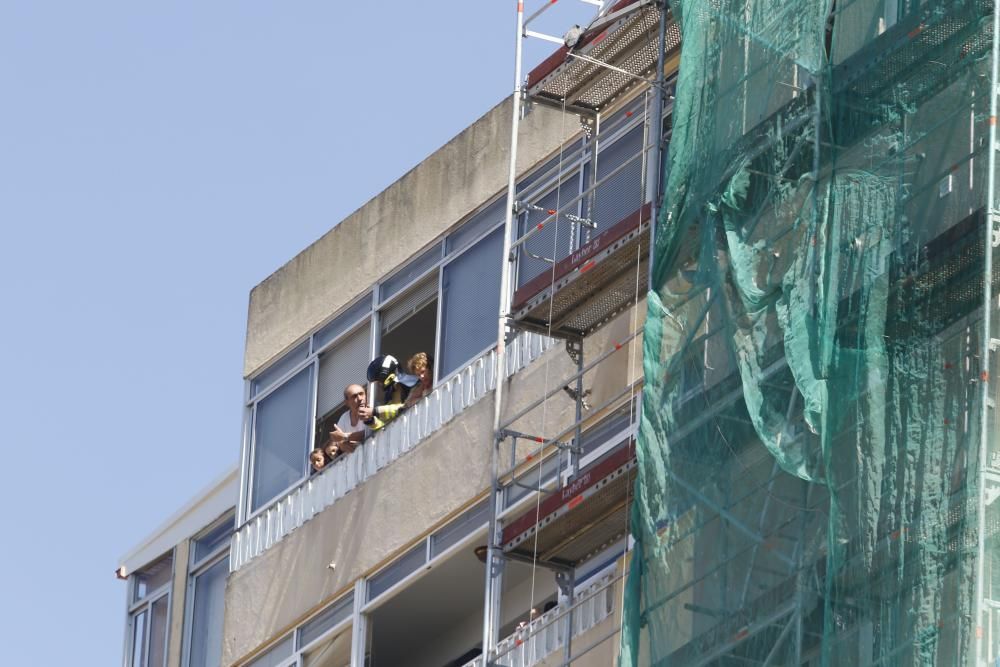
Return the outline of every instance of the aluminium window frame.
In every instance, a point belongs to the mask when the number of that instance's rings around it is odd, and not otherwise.
[[[321,609],[295,625],[290,631],[282,634],[278,640],[273,642],[270,647],[253,658],[250,662],[251,667],[255,661],[265,656],[284,641],[291,638],[291,654],[278,663],[279,667],[300,667],[304,662],[306,655],[337,635],[354,626],[357,621],[358,607],[356,599],[352,599],[351,610],[350,614],[325,630],[317,637],[305,644],[300,643],[301,630],[313,620],[326,611],[351,599],[354,588],[326,604]]]
[[[149,665],[150,630],[153,604],[167,597],[166,621],[163,650],[164,665],[155,667],[166,667],[168,659],[167,651],[170,643],[171,618],[173,603],[172,589],[176,570],[176,551],[172,548],[148,564],[152,564],[169,555],[171,562],[170,576],[166,582],[156,589],[148,592],[145,596],[135,600],[137,581],[136,577],[143,572],[144,567],[137,570],[129,576],[127,588],[127,601],[125,647],[123,658],[123,667],[153,667]],[[133,665],[135,620],[142,612],[147,614],[142,640],[144,661],[143,665]]]
[[[185,604],[182,635],[181,662],[182,667],[189,667],[191,658],[190,652],[192,640],[196,583],[197,578],[222,561],[228,561],[230,555],[232,536],[235,531],[236,509],[232,508],[221,517],[214,521],[189,540],[189,550],[184,604]],[[230,530],[227,538],[208,554],[195,561],[196,549],[195,543],[202,537],[225,524],[230,523]]]

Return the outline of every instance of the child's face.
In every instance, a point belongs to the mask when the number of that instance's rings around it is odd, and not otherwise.
[[[324,455],[322,451],[312,451],[310,454],[310,461],[313,469],[318,471],[322,469],[325,465],[325,459]]]
[[[418,377],[422,386],[426,388],[430,386],[431,382],[431,377],[429,369],[427,366],[415,366],[411,368],[411,374]]]

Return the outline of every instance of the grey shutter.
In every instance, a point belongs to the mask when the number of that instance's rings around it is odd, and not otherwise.
[[[317,417],[322,417],[343,402],[343,393],[346,386],[355,383],[364,386],[366,382],[366,369],[370,359],[370,326],[367,321],[364,326],[349,335],[331,349],[322,355],[320,359],[317,393]]]
[[[609,228],[636,211],[642,206],[644,198],[642,183],[643,160],[641,157],[634,160],[596,189],[595,202],[597,230],[591,231],[591,235]],[[641,123],[612,144],[605,144],[598,154],[597,167],[597,180],[599,181],[642,151],[643,127]]]
[[[398,299],[381,311],[382,334],[388,333],[400,325],[413,314],[432,301],[437,298],[438,280],[437,271],[429,276]]]
[[[496,340],[499,299],[503,228],[500,228],[481,240],[443,268],[442,285],[442,314],[439,359],[439,376],[443,378],[466,363]]]

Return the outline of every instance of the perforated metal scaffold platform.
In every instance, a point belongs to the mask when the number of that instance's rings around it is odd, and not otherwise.
[[[637,294],[644,294],[648,284],[648,240],[650,207],[646,205],[609,229],[597,235],[581,248],[517,290],[512,303],[512,317],[521,327],[538,330],[552,336],[576,338],[588,335],[628,307],[635,304]]]
[[[562,108],[595,111],[602,110],[610,103],[654,73],[658,55],[656,40],[659,22],[659,10],[651,0],[624,0],[614,5],[608,14],[583,33],[573,50],[566,47],[560,48],[531,72],[527,80],[527,93],[533,100]],[[667,25],[665,50],[668,57],[680,56],[680,29],[671,19]]]
[[[631,491],[634,482],[636,463],[632,439],[626,444],[581,472],[572,482],[544,498],[540,503],[506,525],[502,537],[503,551],[541,562],[566,567],[579,565],[625,536]]]

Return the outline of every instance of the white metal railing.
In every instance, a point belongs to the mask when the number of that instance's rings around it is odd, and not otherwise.
[[[580,636],[610,616],[614,611],[615,589],[614,585],[620,578],[611,573],[601,578],[578,595],[578,601],[572,607],[572,615],[569,608],[559,605],[520,628],[497,644],[496,657],[492,664],[505,667],[531,667],[565,646],[566,628],[572,618],[572,637]],[[484,657],[479,656],[462,667],[484,667]]]
[[[267,508],[237,530],[233,537],[229,570],[234,572],[281,540],[288,534],[417,445],[423,440],[494,389],[496,385],[497,350],[492,349],[474,360],[460,372],[452,376],[352,453],[341,457],[335,462],[277,499]],[[535,360],[557,342],[553,339],[532,333],[520,333],[508,347],[505,377],[509,377]]]

